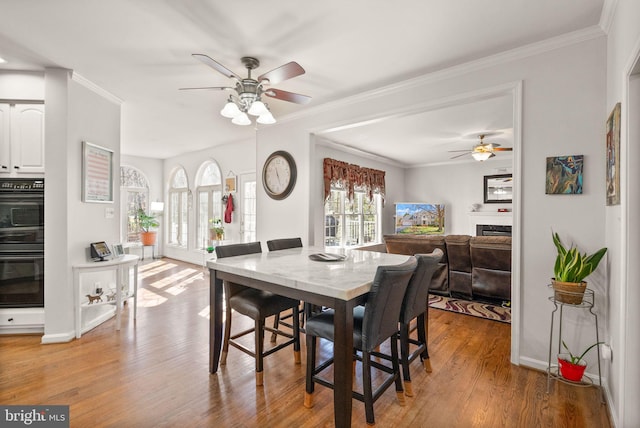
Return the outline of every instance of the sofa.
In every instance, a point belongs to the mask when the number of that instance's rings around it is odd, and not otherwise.
[[[494,301],[496,302],[511,301],[511,236],[480,236],[458,235],[435,236],[427,235],[397,235],[384,235],[385,249],[389,253],[412,255],[432,252],[434,248],[440,248],[444,254],[437,271],[434,275],[430,287],[430,293],[472,300]]]

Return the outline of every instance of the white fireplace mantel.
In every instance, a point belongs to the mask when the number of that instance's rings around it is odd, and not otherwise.
[[[476,236],[477,225],[507,225],[512,226],[513,221],[512,218],[512,212],[503,212],[481,211],[469,212],[469,224],[470,230],[469,234],[472,236]]]

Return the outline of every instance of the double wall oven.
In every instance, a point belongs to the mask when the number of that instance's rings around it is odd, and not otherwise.
[[[44,307],[44,179],[8,178],[0,178],[0,308],[19,308]]]

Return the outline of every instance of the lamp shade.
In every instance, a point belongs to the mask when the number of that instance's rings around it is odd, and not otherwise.
[[[264,124],[271,124],[276,123],[276,121],[272,114],[267,110],[266,112],[260,115],[256,121],[259,123]]]
[[[223,109],[219,113],[224,117],[229,118],[234,118],[239,115],[241,114],[241,112],[237,105],[232,101],[230,99],[225,105]]]
[[[255,100],[257,101],[253,102],[248,111],[249,114],[255,116],[259,116],[269,112],[267,108],[264,103],[259,100]]]
[[[233,118],[232,121],[233,124],[245,126],[251,124],[251,122],[249,118],[246,113],[242,112],[240,112],[240,114]]]
[[[472,152],[472,157],[477,161],[484,161],[490,158],[492,154],[491,152],[474,152],[473,154]]]

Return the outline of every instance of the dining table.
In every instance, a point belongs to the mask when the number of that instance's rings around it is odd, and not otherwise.
[[[364,302],[372,284],[378,265],[397,265],[405,262],[409,256],[354,249],[350,250],[327,247],[303,247],[208,260],[207,265],[210,272],[210,373],[217,373],[223,338],[224,313],[223,306],[223,280],[297,299],[313,305],[334,309],[334,419],[336,427],[351,427],[352,400],[353,318],[353,308]],[[303,391],[299,405],[303,405]]]

